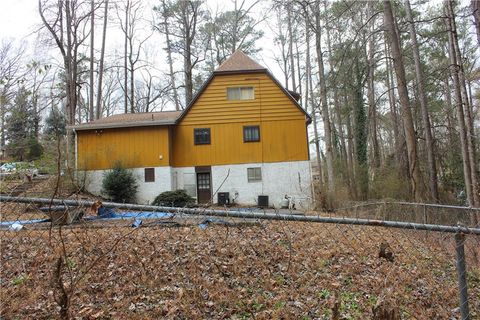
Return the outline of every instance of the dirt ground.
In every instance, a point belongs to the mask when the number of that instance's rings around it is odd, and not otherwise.
[[[154,225],[135,229],[124,225],[113,225],[103,228],[89,226],[72,228],[26,229],[19,232],[1,230],[1,319],[48,319],[60,317],[62,304],[72,318],[81,319],[332,319],[371,319],[374,311],[383,308],[397,310],[402,319],[442,319],[459,318],[457,280],[453,242],[453,235],[387,229],[381,228],[282,222],[263,222],[259,224],[236,226],[210,225],[203,229],[194,224],[171,227]],[[480,317],[480,268],[469,258],[469,294],[472,319]],[[394,257],[392,262],[378,256],[380,243],[387,244]],[[466,256],[473,258],[472,249],[478,250],[478,238],[469,237]]]

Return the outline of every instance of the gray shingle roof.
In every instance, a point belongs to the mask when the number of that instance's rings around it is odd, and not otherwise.
[[[74,126],[72,127],[76,130],[83,130],[98,129],[109,128],[130,127],[147,126],[170,125],[174,125],[181,112],[182,111],[164,111],[162,112],[136,113],[118,114]]]

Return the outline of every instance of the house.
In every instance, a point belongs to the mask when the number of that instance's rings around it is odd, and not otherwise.
[[[312,201],[311,172],[310,167],[307,126],[311,120],[292,94],[280,85],[268,70],[240,51],[236,52],[213,72],[183,112],[174,111],[115,115],[75,126],[76,140],[76,167],[80,177],[84,177],[87,190],[95,194],[100,194],[103,173],[119,163],[124,167],[132,169],[139,182],[138,202],[149,203],[161,192],[183,188],[200,203],[217,202],[218,193],[236,204],[256,205],[260,196],[268,196],[269,205],[278,208],[285,196],[294,197],[297,207],[309,208]]]

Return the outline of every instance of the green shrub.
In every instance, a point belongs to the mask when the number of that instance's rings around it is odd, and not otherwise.
[[[194,203],[194,199],[187,194],[185,190],[177,190],[175,191],[167,191],[162,193],[156,197],[152,203],[152,205],[163,206],[185,207],[186,206]]]
[[[132,172],[126,169],[119,166],[117,166],[104,174],[102,184],[102,192],[108,196],[111,200],[115,202],[130,203],[135,201],[138,185],[134,176]]]

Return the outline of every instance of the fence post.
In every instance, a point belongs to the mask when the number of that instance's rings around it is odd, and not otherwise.
[[[456,249],[456,262],[458,278],[460,304],[461,320],[470,320],[468,301],[467,284],[467,277],[464,246],[465,236],[463,233],[455,233]]]
[[[423,204],[423,220],[424,224],[427,224],[427,209],[426,204]]]

